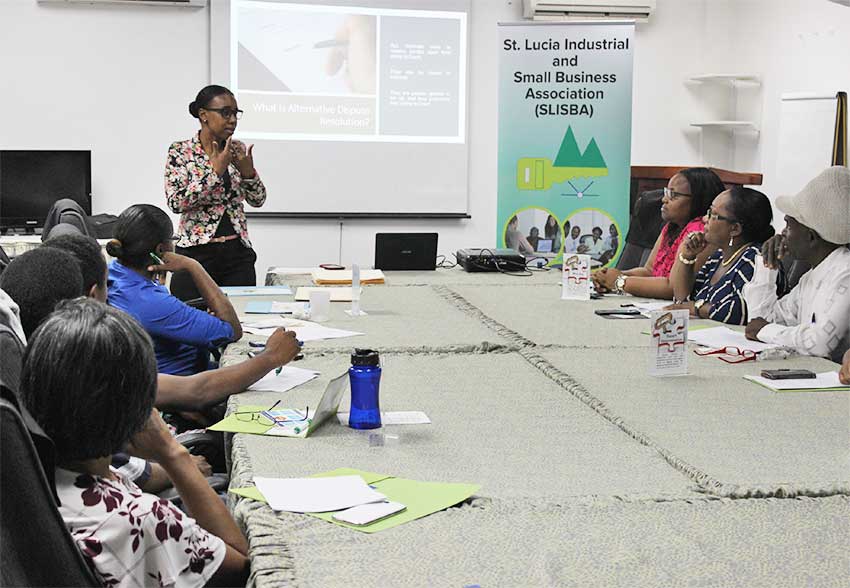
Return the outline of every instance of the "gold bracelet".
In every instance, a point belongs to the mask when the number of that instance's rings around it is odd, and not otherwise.
[[[687,265],[694,265],[696,262],[696,258],[690,260],[686,259],[681,253],[678,256],[679,261],[684,264]]]

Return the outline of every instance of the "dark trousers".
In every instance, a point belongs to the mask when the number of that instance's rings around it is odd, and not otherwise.
[[[257,257],[253,249],[245,247],[238,238],[221,243],[213,243],[185,248],[177,247],[175,252],[195,259],[200,263],[219,286],[256,286],[256,274],[254,265]],[[180,272],[172,275],[170,288],[172,295],[183,301],[201,297],[188,273]]]

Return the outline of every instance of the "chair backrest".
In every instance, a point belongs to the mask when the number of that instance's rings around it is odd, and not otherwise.
[[[0,540],[0,558],[4,564],[0,567],[0,583],[4,586],[89,586],[94,587],[101,586],[76,546],[58,510],[54,497],[21,414],[9,396],[11,392],[4,388],[0,402],[0,429],[2,456],[0,460]]]
[[[42,234],[42,241],[48,239],[54,226],[61,224],[68,224],[74,226],[83,234],[90,237],[92,232],[88,225],[87,216],[81,206],[72,199],[66,198],[57,200],[51,208],[46,217]]]
[[[0,245],[0,273],[2,273],[4,269],[8,266],[11,261],[7,254]]]
[[[653,190],[642,193],[636,200],[630,219],[630,227],[625,241],[651,250],[661,232],[664,222],[661,216],[661,201],[663,197],[663,190]]]

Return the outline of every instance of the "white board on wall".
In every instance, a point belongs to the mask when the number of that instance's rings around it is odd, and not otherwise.
[[[780,128],[777,161],[777,187],[776,194],[795,194],[820,172],[831,164],[835,127],[837,101],[836,92],[831,94],[826,93],[814,94],[784,94],[781,99]]]

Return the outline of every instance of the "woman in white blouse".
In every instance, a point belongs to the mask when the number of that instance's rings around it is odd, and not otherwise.
[[[82,298],[62,303],[33,333],[25,355],[20,384],[21,401],[56,445],[56,489],[61,502],[60,512],[82,554],[104,585],[127,587],[155,585],[185,587],[212,585],[244,585],[248,574],[247,541],[218,496],[212,490],[185,448],[174,439],[153,407],[156,391],[156,363],[150,338],[131,317],[98,301]],[[130,453],[159,462],[173,482],[192,518],[168,501],[141,491],[134,483],[110,467],[111,454],[123,449],[130,442]]]

